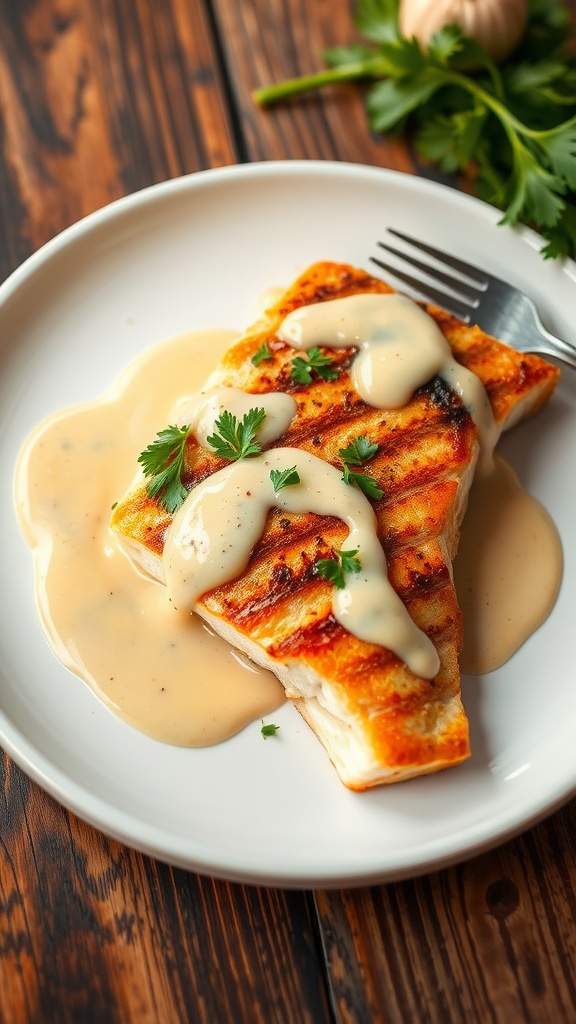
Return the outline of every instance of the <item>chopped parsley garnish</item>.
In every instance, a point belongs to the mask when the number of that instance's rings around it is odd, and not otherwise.
[[[331,381],[338,377],[338,371],[332,368],[333,360],[331,357],[323,355],[320,351],[319,347],[315,346],[308,351],[308,358],[306,359],[300,356],[295,357],[292,362],[291,377],[299,383],[304,384],[312,383],[313,373],[324,380]]]
[[[369,441],[368,437],[360,436],[345,448],[339,450],[339,454],[345,464],[359,466],[363,464],[374,456],[378,450],[378,445]]]
[[[273,356],[267,343],[263,342],[252,356],[251,360],[254,365],[257,366],[263,361],[272,360]]]
[[[215,426],[218,432],[208,437],[207,441],[219,456],[228,460],[235,461],[260,452],[262,447],[255,439],[257,430],[262,424],[266,416],[265,409],[252,408],[244,416],[241,422],[228,410],[224,410],[215,422]]]
[[[300,483],[300,478],[296,466],[292,467],[283,471],[279,470],[270,470],[270,476],[275,492],[280,491],[283,487],[295,485]]]
[[[345,464],[342,479],[346,484],[355,485],[368,497],[377,500],[383,496],[384,492],[378,485],[374,478],[366,474],[351,471]]]
[[[378,445],[372,442],[365,436],[360,436],[346,448],[339,450],[339,454],[344,463],[344,468],[342,478],[345,483],[358,486],[367,497],[377,500],[383,496],[383,491],[372,476],[350,470],[350,466],[360,466],[374,456],[378,450]]]
[[[337,553],[337,558],[323,559],[319,559],[315,564],[315,568],[317,572],[330,582],[338,589],[343,589],[346,585],[345,575],[351,573],[358,573],[361,569],[361,564],[360,560],[357,556],[359,548],[348,551],[341,550]]]
[[[264,720],[261,720],[262,723],[261,728],[261,733],[264,739],[273,736],[277,733],[280,728],[281,727],[272,723],[264,723]]]
[[[160,431],[154,441],[137,458],[146,476],[151,478],[147,486],[148,497],[156,497],[171,514],[175,513],[185,500],[188,493],[181,480],[186,439],[189,431],[189,425],[182,426],[170,425],[165,429]]]

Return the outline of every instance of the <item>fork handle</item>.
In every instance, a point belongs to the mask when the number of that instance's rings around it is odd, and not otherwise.
[[[570,343],[558,338],[550,332],[545,329],[541,322],[535,304],[530,299],[524,307],[524,314],[522,322],[518,324],[518,333],[522,340],[521,348],[525,351],[532,352],[547,356],[552,356],[560,362],[576,370],[576,347]]]
[[[539,324],[539,331],[534,336],[534,340],[530,339],[530,350],[543,355],[549,355],[555,358],[562,363],[576,370],[576,347],[565,341],[556,337]]]

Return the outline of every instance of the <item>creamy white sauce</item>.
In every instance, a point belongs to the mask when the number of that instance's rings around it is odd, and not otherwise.
[[[561,541],[551,517],[537,500],[523,490],[513,469],[499,456],[495,456],[493,473],[477,476],[473,482],[454,566],[454,577],[458,601],[464,618],[464,645],[460,661],[462,671],[474,674],[483,674],[499,668],[543,622],[553,608],[561,582],[563,562]]]
[[[387,579],[387,568],[368,499],[342,481],[341,473],[318,458],[294,451],[270,452],[265,459],[246,460],[222,471],[192,491],[171,526],[164,552],[164,572],[169,591],[177,606],[191,608],[201,595],[243,572],[251,551],[263,531],[268,512],[274,506],[294,511],[339,515],[349,526],[348,548],[358,547],[356,516],[363,507],[360,554],[364,570],[344,588],[334,590],[333,611],[336,619],[357,637],[389,648],[417,674],[431,679],[439,669],[439,658],[431,641],[414,623]],[[362,294],[306,306],[289,313],[278,331],[279,338],[297,349],[308,349],[320,344],[335,348],[358,347],[351,373],[356,392],[370,405],[384,409],[407,405],[416,390],[440,373],[457,392],[477,423],[484,461],[491,460],[498,433],[488,398],[480,380],[455,361],[448,343],[433,320],[412,301],[401,295]],[[179,419],[190,422],[199,443],[206,447],[224,407],[239,418],[252,408],[264,406],[270,412],[259,439],[263,445],[284,433],[293,414],[285,395],[249,396],[235,389],[218,388],[179,410]],[[275,494],[269,479],[270,468],[287,469],[292,463],[302,470],[302,483]]]
[[[166,591],[139,576],[118,549],[108,529],[109,510],[133,474],[136,457],[157,431],[174,421],[174,401],[186,379],[192,392],[199,387],[234,336],[229,332],[200,332],[155,346],[129,367],[101,400],[56,414],[34,432],[23,449],[16,474],[16,496],[21,525],[35,555],[38,604],[46,633],[59,659],[90,684],[113,711],[139,729],[167,742],[196,745],[218,742],[278,705],[284,699],[276,679],[245,664],[193,616],[172,610]],[[371,505],[357,489],[344,484],[337,469],[299,450],[276,449],[216,473],[191,494],[172,527],[165,563],[175,591],[188,609],[200,593],[242,571],[248,545],[258,540],[270,507],[340,516],[350,528],[346,549],[358,548],[362,571],[348,575],[346,588],[334,591],[334,615],[349,631],[393,649],[422,677],[435,674],[430,640],[418,630],[388,583],[384,553],[376,535]],[[562,554],[552,522],[519,487],[504,486],[495,475],[495,485],[473,491],[456,577],[468,638],[462,667],[468,671],[487,671],[510,655],[548,613],[558,589]],[[453,360],[448,346],[429,326],[434,323],[417,306],[396,296],[357,296],[298,310],[284,321],[282,337],[295,347],[354,345],[360,350],[353,367],[355,386],[369,404],[399,405],[438,372],[456,389],[476,420],[485,452],[492,453],[494,428],[482,385]],[[240,417],[255,405],[268,410],[259,443],[270,444],[287,429],[296,409],[289,395],[250,396],[232,389],[216,389],[177,409],[180,422],[192,420],[201,444],[205,444],[223,407]],[[218,543],[202,534],[215,506],[221,518],[223,486],[228,489],[229,514],[245,519],[243,546],[237,544],[237,535],[219,527],[221,559],[216,558]],[[525,534],[527,546],[502,563],[502,556],[482,558],[465,571],[467,535],[473,553],[481,549],[479,522],[494,551],[507,552],[511,537]],[[302,483],[274,493],[269,469],[284,469],[296,464]],[[495,573],[513,583],[513,589],[487,584]],[[552,566],[550,581],[542,588],[542,571]],[[503,499],[507,515],[493,513]],[[499,634],[497,654],[492,653],[495,631]],[[200,579],[190,581],[191,570],[200,571]],[[527,576],[518,572],[518,565],[531,568]]]
[[[224,410],[230,411],[239,421],[253,408],[264,409],[266,417],[257,432],[256,438],[259,444],[264,447],[284,434],[288,428],[297,410],[297,404],[293,396],[280,392],[276,392],[254,395],[233,387],[218,387],[179,402],[176,411],[176,420],[179,425],[189,425],[199,444],[206,448],[211,449],[207,439],[216,431],[216,421]]]
[[[259,669],[209,630],[197,616],[173,610],[165,588],[140,575],[120,550],[109,528],[111,506],[123,495],[133,475],[138,454],[171,419],[174,402],[185,380],[192,389],[201,387],[217,359],[236,338],[231,331],[203,331],[174,338],[150,349],[129,366],[100,400],[56,413],[34,431],[21,452],[16,472],[15,487],[17,507],[24,534],[34,553],[38,607],[46,635],[59,660],[88,684],[114,713],[137,729],[161,741],[187,746],[205,746],[223,741],[253,721],[268,715],[285,700],[282,686],[271,673]]]
[[[489,468],[498,433],[489,399],[479,378],[456,361],[449,345],[434,320],[415,303],[403,295],[394,294],[360,294],[313,304],[293,310],[283,321],[278,332],[278,338],[296,349],[307,350],[315,346],[337,348],[358,347],[358,352],[353,361],[351,374],[355,389],[366,404],[383,409],[401,408],[408,403],[416,390],[440,375],[459,396],[478,428],[483,468]]]
[[[349,529],[345,550],[358,550],[361,572],[345,574],[346,587],[333,589],[332,604],[336,620],[357,638],[391,649],[417,675],[431,679],[439,669],[438,655],[430,639],[415,624],[388,579],[385,555],[378,537],[375,515],[368,499],[358,489],[342,482],[342,472],[318,457],[295,448],[279,448],[236,463],[221,470],[193,490],[175,517],[166,539],[163,558],[166,583],[173,601],[178,608],[192,608],[199,597],[216,587],[240,575],[248,563],[251,551],[262,534],[269,511],[274,507],[293,513],[312,512],[321,515],[337,515]],[[272,470],[285,470],[295,466],[301,482],[275,491],[269,475]]]

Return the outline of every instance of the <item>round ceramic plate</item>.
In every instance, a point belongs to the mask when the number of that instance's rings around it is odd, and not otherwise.
[[[543,261],[536,236],[499,227],[497,211],[456,191],[415,177],[353,165],[325,163],[269,163],[216,170],[165,183],[119,201],[70,228],[27,261],[0,289],[0,461],[3,497],[0,508],[0,743],[28,774],[66,806],[103,831],[151,855],[186,868],[234,880],[301,887],[367,884],[415,875],[470,856],[529,826],[569,797],[576,784],[576,694],[573,647],[576,594],[576,378],[566,371],[553,399],[537,418],[517,428],[502,445],[526,487],[549,508],[562,535],[566,570],[554,613],[504,668],[482,678],[463,678],[463,699],[470,720],[473,755],[465,765],[436,775],[359,795],[343,788],[319,743],[290,705],[273,716],[282,729],[272,741],[262,742],[259,721],[228,742],[209,749],[180,749],[153,741],[112,716],[89,688],[57,663],[42,633],[35,608],[32,556],[19,532],[11,497],[14,465],[21,442],[39,420],[59,407],[95,398],[130,360],[152,343],[187,330],[206,327],[242,328],[254,319],[258,298],[271,286],[285,285],[316,259],[342,260],[365,267],[387,225],[421,236],[519,285],[534,297],[549,328],[575,343],[576,267]]]

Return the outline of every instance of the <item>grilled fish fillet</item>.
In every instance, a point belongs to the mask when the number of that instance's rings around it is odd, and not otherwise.
[[[301,306],[366,292],[391,293],[388,284],[348,265],[321,262],[310,267],[265,315],[230,348],[205,386],[232,386],[256,395],[272,391],[288,391],[297,401],[297,416],[274,447],[294,446],[341,467],[339,451],[364,434],[379,446],[377,454],[361,469],[375,478],[385,495],[373,503],[391,582],[416,624],[430,637],[438,653],[441,667],[433,680],[418,678],[390,650],[355,638],[333,618],[331,602],[332,586],[315,572],[315,562],[341,549],[347,532],[335,508],[333,517],[273,511],[242,575],[202,596],[195,609],[220,635],[279,677],[289,698],[324,745],[344,785],[356,791],[455,766],[469,756],[468,725],[461,701],[458,660],[462,641],[462,621],[453,585],[451,568],[478,452],[477,428],[456,394],[438,376],[417,391],[405,407],[384,412],[365,404],[351,384],[349,370],[356,349],[329,351],[340,371],[337,380],[298,384],[289,376],[294,352],[276,336],[284,316]],[[553,391],[559,372],[537,356],[521,354],[431,305],[426,308],[449,342],[456,360],[475,373],[485,386],[499,429],[504,430],[538,409]],[[146,492],[146,482],[140,478],[114,510],[111,524],[120,544],[138,569],[163,582],[162,550],[172,516]],[[182,480],[189,490],[223,467],[223,460],[188,436]],[[274,358],[254,366],[251,356],[266,341]]]

